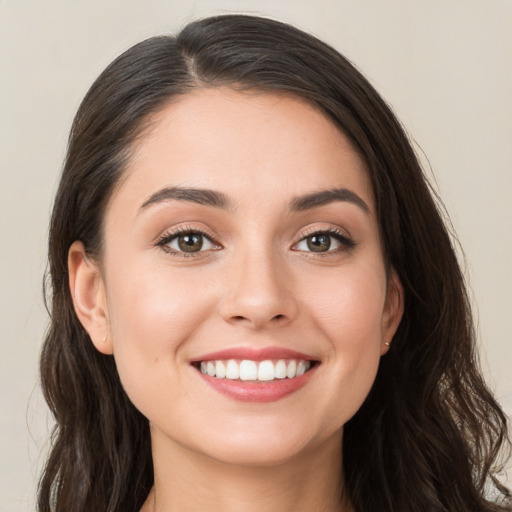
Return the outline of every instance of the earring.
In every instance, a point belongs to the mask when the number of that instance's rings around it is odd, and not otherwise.
[[[390,347],[390,343],[386,342],[385,343],[384,342],[385,346]]]

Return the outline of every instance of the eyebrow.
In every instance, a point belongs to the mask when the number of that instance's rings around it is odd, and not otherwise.
[[[231,201],[223,193],[207,189],[175,187],[166,187],[153,194],[141,205],[140,209],[142,210],[154,204],[171,200],[176,200],[192,202],[207,206],[210,206],[223,209],[228,209],[232,208]]]
[[[351,203],[361,208],[366,213],[370,213],[370,209],[368,205],[360,196],[348,189],[342,188],[337,188],[335,189],[325,190],[297,197],[291,201],[290,211],[302,211],[326,205],[338,201]]]
[[[171,200],[175,200],[192,202],[203,205],[227,210],[234,208],[233,202],[223,193],[209,189],[189,188],[175,186],[161,189],[153,194],[141,205],[140,210],[143,210],[154,204]],[[335,202],[349,202],[359,207],[366,213],[370,213],[370,209],[366,202],[359,196],[351,190],[344,188],[333,189],[320,191],[296,197],[291,201],[289,209],[291,212],[302,211],[319,207]]]

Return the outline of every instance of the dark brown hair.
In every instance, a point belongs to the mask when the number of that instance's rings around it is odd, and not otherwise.
[[[121,385],[113,357],[98,353],[74,313],[68,286],[67,253],[74,240],[82,240],[90,257],[101,259],[103,213],[113,189],[122,174],[136,138],[143,132],[149,118],[175,97],[199,87],[224,87],[286,93],[305,99],[325,113],[346,134],[365,159],[374,189],[385,256],[400,278],[405,290],[405,313],[389,353],[381,361],[376,381],[364,404],[344,428],[343,468],[351,501],[359,512],[447,512],[512,510],[510,494],[496,479],[500,451],[508,443],[506,418],[483,381],[478,367],[472,320],[463,278],[443,217],[401,125],[367,80],[339,53],[317,39],[286,24],[257,17],[230,15],[205,19],[189,24],[176,36],[155,37],[138,44],[117,58],[92,85],[77,113],[70,135],[68,152],[54,206],[49,239],[48,301],[52,319],[41,356],[42,389],[56,421],[52,449],[40,482],[38,512],[138,512],[154,482],[148,422],[130,402]],[[485,498],[493,488],[495,499]]]

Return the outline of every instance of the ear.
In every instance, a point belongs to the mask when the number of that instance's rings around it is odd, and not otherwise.
[[[90,337],[97,350],[105,354],[113,354],[112,338],[110,334],[110,329],[104,282],[99,269],[95,263],[87,256],[82,242],[76,240],[71,246],[68,253],[68,267],[70,291],[77,316]]]
[[[382,323],[381,355],[386,354],[389,349],[390,345],[402,318],[404,310],[404,292],[403,287],[399,278],[395,271],[391,270],[388,282],[385,305],[383,310]]]

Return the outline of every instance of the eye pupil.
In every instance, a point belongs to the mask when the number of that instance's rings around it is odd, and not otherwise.
[[[203,239],[202,235],[196,234],[187,234],[181,235],[178,239],[178,244],[181,251],[188,252],[196,252],[200,251],[203,245]]]
[[[314,252],[324,252],[329,250],[331,245],[331,241],[330,236],[326,235],[314,235],[307,238],[308,249]]]

